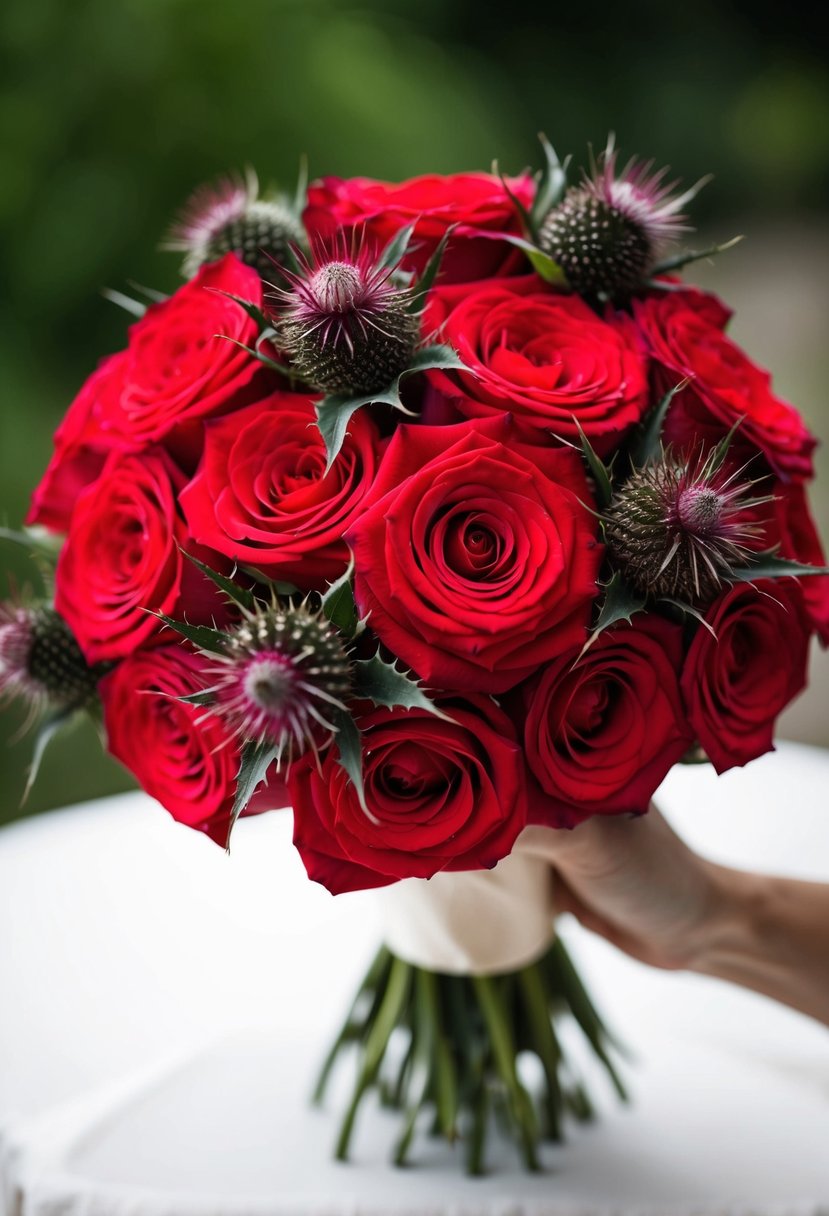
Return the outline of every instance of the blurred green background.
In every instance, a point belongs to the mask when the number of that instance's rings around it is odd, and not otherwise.
[[[829,74],[818,10],[774,3],[614,4],[560,6],[529,0],[513,7],[463,0],[253,0],[237,5],[210,0],[8,0],[0,13],[0,212],[4,287],[0,295],[0,516],[19,524],[31,489],[49,458],[51,433],[75,390],[102,354],[122,345],[125,316],[101,298],[101,287],[123,287],[131,279],[166,290],[177,283],[177,262],[155,248],[171,215],[197,183],[233,166],[256,165],[262,179],[292,185],[301,152],[309,155],[311,172],[396,178],[423,172],[489,167],[494,157],[510,172],[539,161],[535,133],[543,128],[561,153],[601,144],[613,128],[625,153],[647,153],[690,182],[710,171],[716,175],[694,207],[705,240],[745,232],[750,239],[694,276],[722,293],[737,310],[733,332],[759,360],[774,369],[779,392],[796,402],[820,437],[829,437],[827,317],[829,313]],[[57,741],[25,810],[31,812],[129,786],[129,781],[102,753],[91,725]],[[829,664],[816,655],[812,687],[785,719],[783,734],[829,745]],[[0,823],[18,815],[29,748],[6,746],[21,719],[14,709],[0,713]],[[829,533],[829,462],[821,454],[815,506],[825,536]],[[4,546],[0,561],[21,582],[28,576],[19,554]]]

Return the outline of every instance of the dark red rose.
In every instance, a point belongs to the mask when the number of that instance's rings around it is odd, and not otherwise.
[[[76,500],[81,491],[99,476],[109,449],[106,438],[95,419],[99,398],[111,392],[118,392],[122,386],[126,352],[121,352],[105,359],[87,380],[70,406],[54,436],[54,453],[43,477],[33,493],[26,524],[40,525],[56,532],[66,532]]]
[[[464,417],[483,417],[508,411],[534,437],[555,435],[578,443],[578,422],[601,455],[616,447],[626,431],[640,420],[648,404],[646,360],[622,327],[604,322],[577,296],[554,295],[535,275],[478,284],[473,291],[466,287],[442,287],[430,293],[424,328],[455,348],[470,372],[430,372],[429,379]]]
[[[721,331],[729,315],[726,310],[701,292],[689,291],[662,292],[634,302],[634,317],[657,366],[655,378],[660,393],[688,378],[691,384],[674,398],[662,433],[666,442],[686,446],[705,441],[715,444],[739,421],[735,446],[750,445],[762,452],[771,468],[783,479],[811,477],[812,470],[811,455],[816,442],[796,410],[772,393],[769,374],[751,362],[742,350]]]
[[[408,877],[427,878],[440,871],[487,869],[509,853],[526,820],[525,765],[509,719],[487,698],[478,697],[441,704],[452,720],[442,720],[425,710],[374,709],[362,716],[364,785],[368,815],[361,807],[355,789],[330,748],[320,768],[308,754],[293,765],[288,783],[295,819],[294,839],[310,878],[325,885],[332,893],[384,885]]]
[[[776,488],[776,507],[779,526],[780,556],[813,566],[826,567],[826,555],[810,511],[805,488],[801,483],[792,482]],[[823,645],[829,645],[829,576],[809,576],[802,578],[800,583],[808,615]]]
[[[145,316],[131,327],[120,375],[99,392],[94,414],[105,444],[135,450],[162,442],[186,470],[195,468],[202,446],[202,419],[237,408],[261,396],[267,376],[260,363],[234,342],[251,347],[259,334],[256,324],[240,305],[221,293],[230,293],[261,306],[263,284],[257,272],[229,254],[217,262],[204,265],[193,279],[178,289],[167,301],[149,306]]]
[[[180,496],[193,537],[219,552],[306,588],[320,588],[344,572],[350,556],[342,533],[361,511],[364,497],[375,476],[380,455],[379,433],[365,410],[352,418],[344,444],[330,471],[326,474],[326,449],[316,423],[312,397],[277,392],[261,402],[206,424],[204,456],[197,475]]]
[[[155,637],[164,626],[151,612],[159,612],[194,623],[225,617],[227,610],[215,587],[182,555],[182,544],[215,567],[215,555],[202,553],[189,541],[186,528],[177,506],[177,496],[186,479],[163,449],[153,449],[140,454],[112,453],[99,479],[80,494],[57,565],[55,605],[58,611],[69,624],[90,663],[122,658]]]
[[[447,427],[400,426],[391,440],[364,512],[347,534],[356,561],[356,603],[382,641],[433,688],[499,693],[519,683],[540,664],[584,642],[603,550],[596,540],[596,522],[587,504],[592,502],[579,455],[566,449],[531,449],[532,460],[513,441],[509,419],[499,418]]]
[[[521,220],[500,179],[486,173],[469,173],[446,176],[429,175],[398,183],[387,183],[365,178],[344,179],[330,176],[310,185],[304,219],[309,235],[328,241],[342,231],[364,233],[377,248],[384,246],[399,230],[416,221],[412,249],[403,263],[407,270],[421,271],[449,226],[456,225],[441,265],[441,282],[464,282],[512,271],[524,264],[523,254],[508,243],[494,239],[502,234],[521,235]],[[526,207],[531,206],[536,186],[530,174],[507,180],[512,193]]]
[[[686,658],[681,684],[691,726],[718,773],[745,764],[773,748],[773,731],[776,717],[805,686],[810,632],[801,587],[791,579],[760,582],[757,588],[738,582],[715,601],[705,616],[710,629],[699,627]]]
[[[204,832],[222,846],[226,843],[240,760],[239,746],[218,718],[205,713],[205,709],[176,700],[209,684],[208,661],[177,644],[170,644],[134,654],[117,665],[99,684],[109,751],[177,821]]]
[[[594,814],[642,813],[672,765],[681,758],[693,742],[678,685],[683,656],[682,630],[665,620],[650,614],[602,633],[581,659],[570,653],[545,666],[521,691],[525,715],[524,744],[528,764],[544,795],[531,797],[531,820],[553,826],[571,826]]]

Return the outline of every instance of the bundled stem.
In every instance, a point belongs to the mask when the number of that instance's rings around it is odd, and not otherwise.
[[[627,1095],[611,1054],[616,1046],[595,1009],[560,939],[556,939],[544,957],[516,972],[495,976],[458,976],[432,972],[403,961],[384,947],[379,951],[357,993],[350,1012],[325,1061],[314,1094],[314,1102],[322,1102],[334,1065],[347,1053],[357,1051],[358,1077],[338,1134],[336,1159],[347,1160],[360,1105],[373,1089],[384,1107],[400,1112],[404,1123],[392,1153],[395,1165],[405,1166],[419,1128],[427,1124],[432,1134],[462,1145],[467,1173],[477,1176],[485,1172],[486,1135],[494,1114],[511,1135],[527,1170],[539,1169],[538,1150],[543,1140],[560,1141],[565,1113],[583,1122],[593,1117],[593,1105],[564,1055],[556,1029],[558,1019],[569,1014],[578,1024],[622,1101]],[[517,1062],[522,1053],[532,1053],[540,1063],[541,1084],[533,1091],[522,1081]]]

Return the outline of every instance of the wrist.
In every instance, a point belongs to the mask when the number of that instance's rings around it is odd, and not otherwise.
[[[704,909],[689,948],[688,970],[722,979],[731,978],[734,969],[744,967],[762,945],[762,925],[768,900],[767,881],[764,876],[745,872],[705,862],[707,892]]]

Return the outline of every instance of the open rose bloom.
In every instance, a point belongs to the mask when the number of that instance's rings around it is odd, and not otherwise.
[[[387,937],[341,1041],[362,1044],[362,1079],[336,1149],[345,1156],[359,1099],[372,1086],[407,1113],[396,1159],[405,1160],[422,1107],[480,1172],[489,1095],[496,1093],[528,1167],[542,1139],[560,1137],[562,1119],[589,1113],[583,1090],[562,1071],[553,1012],[569,1007],[621,1091],[604,1032],[553,929],[552,872],[542,842],[594,815],[643,815],[672,764],[709,759],[719,773],[770,750],[776,717],[805,685],[810,638],[829,639],[829,583],[807,496],[815,441],[796,412],[727,333],[728,308],[677,276],[697,256],[676,251],[693,190],[681,194],[636,160],[620,169],[611,143],[591,172],[571,183],[546,141],[544,169],[502,179],[481,172],[389,182],[322,177],[295,209],[234,179],[198,192],[172,236],[190,277],[170,295],[134,303],[123,350],[103,359],[69,407],[26,522],[64,538],[55,565],[54,604],[8,606],[0,617],[0,691],[28,696],[61,717],[100,707],[110,751],[175,819],[227,845],[241,815],[292,807],[295,843],[311,879],[335,893],[383,887]],[[527,1050],[542,1060],[543,1093],[528,1091],[509,1060]],[[400,1030],[403,1056],[388,1042]]]

